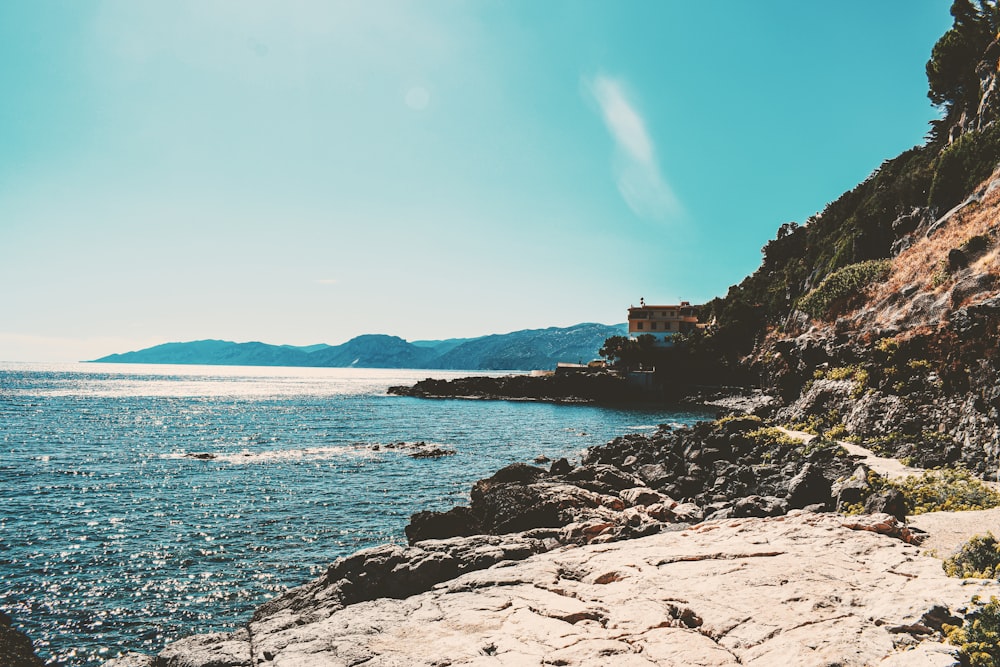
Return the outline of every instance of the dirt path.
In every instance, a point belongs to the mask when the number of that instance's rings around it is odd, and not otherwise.
[[[897,459],[879,456],[870,450],[860,446],[843,441],[836,442],[851,455],[863,457],[862,462],[872,470],[890,479],[897,479],[910,476],[920,476],[925,470],[906,466]],[[784,433],[807,442],[818,436],[804,432],[791,430],[779,427]]]
[[[907,521],[909,525],[929,534],[921,546],[924,550],[944,559],[952,554],[973,536],[991,531],[995,536],[1000,536],[1000,508],[984,510],[953,512],[936,512],[908,516]],[[862,457],[861,461],[872,470],[890,479],[897,479],[924,474],[925,470],[906,466],[897,459],[882,457],[863,447],[843,441],[837,441],[849,454]],[[817,437],[813,434],[781,428],[787,434],[807,442]],[[984,481],[984,483],[995,490],[1000,490],[1000,484],[994,481]]]

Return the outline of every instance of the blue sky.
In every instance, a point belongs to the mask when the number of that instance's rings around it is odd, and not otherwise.
[[[679,0],[447,2],[279,2],[35,0],[0,3],[0,281],[0,360],[77,360],[168,342],[208,338],[290,344],[339,343],[362,333],[390,333],[410,340],[471,336],[592,321],[618,323],[641,296],[649,302],[706,301],[758,267],[761,247],[784,221],[803,222],[890,157],[920,142],[936,112],[927,100],[924,66],[933,43],[950,25],[949,0],[689,2]]]

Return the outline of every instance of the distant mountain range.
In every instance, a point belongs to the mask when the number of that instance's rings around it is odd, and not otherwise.
[[[392,368],[473,370],[529,370],[554,368],[557,362],[585,363],[596,358],[603,343],[608,337],[627,334],[626,324],[611,325],[585,323],[563,328],[555,327],[464,339],[432,340],[408,342],[396,336],[371,334],[359,336],[340,345],[319,344],[306,346],[274,345],[257,342],[239,343],[217,340],[168,343],[141,350],[107,356],[93,361],[111,363],[192,364],[213,365],[327,367]]]

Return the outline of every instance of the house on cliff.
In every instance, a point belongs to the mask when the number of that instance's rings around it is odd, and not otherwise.
[[[677,305],[647,305],[642,298],[639,307],[631,306],[628,310],[628,332],[629,338],[634,340],[643,335],[651,335],[655,340],[655,345],[659,347],[669,347],[673,342],[673,337],[680,333],[690,333],[699,327],[698,318],[695,309],[689,302],[683,301]]]

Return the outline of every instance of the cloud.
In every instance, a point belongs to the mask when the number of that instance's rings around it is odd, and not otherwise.
[[[662,220],[680,213],[680,204],[668,183],[663,178],[656,157],[655,147],[648,133],[644,119],[628,98],[621,82],[605,75],[598,75],[585,83],[589,93],[598,104],[601,116],[616,146],[614,169],[619,192],[630,208],[639,216],[646,219]]]
[[[326,278],[324,279],[317,279],[315,282],[322,285],[334,285],[338,283],[338,279]]]

